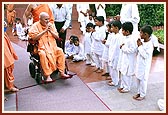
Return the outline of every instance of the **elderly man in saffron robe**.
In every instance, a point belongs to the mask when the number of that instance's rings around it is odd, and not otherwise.
[[[45,12],[41,12],[39,16],[39,18],[40,20],[34,23],[29,30],[29,33],[30,39],[39,41],[38,42],[38,53],[40,57],[40,61],[44,74],[46,77],[46,81],[52,81],[52,80],[50,76],[54,71],[58,69],[60,73],[60,77],[63,78],[68,78],[71,76],[64,73],[65,67],[65,59],[63,51],[61,48],[57,47],[56,41],[55,41],[58,37],[58,33],[55,28],[55,26],[51,23],[49,21],[49,14]]]
[[[7,27],[7,23],[5,21],[4,24],[4,79],[6,88],[10,90],[11,91],[16,92],[14,91],[19,91],[19,89],[15,88],[14,83],[14,79],[15,81],[13,72],[14,68],[14,61],[19,59],[18,58],[18,57],[12,46],[10,42],[10,40],[6,32]]]

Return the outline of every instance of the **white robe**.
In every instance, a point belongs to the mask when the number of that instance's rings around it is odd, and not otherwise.
[[[83,40],[84,45],[84,49],[85,55],[87,54],[91,54],[91,45],[92,43],[91,32],[86,32],[84,35],[84,42]]]
[[[143,45],[139,46],[138,49],[137,59],[136,66],[136,77],[139,79],[147,79],[149,75],[151,66],[152,59],[153,47],[152,41],[151,40],[148,42],[143,42]]]
[[[83,61],[85,59],[84,52],[84,47],[82,43],[79,43],[79,46],[75,46],[74,49],[75,54],[73,58],[74,61]]]
[[[144,97],[146,96],[147,88],[147,84],[150,71],[152,59],[153,49],[153,45],[151,40],[147,42],[143,42],[143,45],[139,46],[138,49],[137,61],[136,66],[136,70],[137,86],[137,94],[140,94],[140,97]]]
[[[138,24],[140,20],[138,8],[139,7],[135,4],[129,3],[131,4],[126,3],[128,4],[122,4],[122,7],[120,13],[120,20],[122,24],[125,22],[132,22],[133,26],[133,33],[137,34],[138,30]]]
[[[101,26],[101,27],[96,26],[95,30],[97,31],[93,32],[91,37],[92,37],[93,42],[91,47],[91,51],[101,56],[102,56],[103,51],[104,47],[104,43],[103,45],[102,40],[104,40],[106,36],[106,31],[105,26]]]
[[[158,39],[153,33],[150,37],[154,47],[157,47],[157,49],[160,53],[160,48]]]
[[[97,12],[96,16],[103,16],[104,18],[105,21],[106,19],[106,17],[105,6],[106,8],[105,4],[100,4],[104,7],[102,9],[101,5],[98,10],[98,8],[99,4],[95,4],[96,10]]]
[[[109,67],[110,65],[113,69],[117,69],[118,59],[119,61],[120,48],[121,40],[123,36],[119,33],[115,34],[113,33],[111,37],[112,37],[110,42],[108,56],[109,56],[108,59]]]
[[[67,57],[75,54],[74,47],[75,47],[74,44],[70,44],[70,41],[68,39],[65,43],[65,55],[66,59]]]
[[[128,35],[130,36],[123,36],[121,44],[124,43],[125,45],[124,44],[120,50],[119,59],[117,67],[122,74],[124,75],[131,76],[135,74],[135,68],[136,56],[137,46],[136,41],[137,39],[132,35]]]
[[[109,33],[105,44],[103,45],[105,45],[104,48],[102,58],[102,60],[108,62],[109,54],[109,47],[112,39],[112,35],[115,33]]]

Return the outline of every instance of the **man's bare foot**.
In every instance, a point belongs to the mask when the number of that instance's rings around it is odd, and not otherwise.
[[[18,89],[14,87],[10,89],[10,91],[15,92],[19,91],[19,89]]]
[[[53,81],[49,75],[46,80],[48,82],[49,82]]]

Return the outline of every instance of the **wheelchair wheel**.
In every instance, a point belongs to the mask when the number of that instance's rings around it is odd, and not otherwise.
[[[30,62],[29,65],[29,71],[32,78],[35,78],[35,67],[34,63]]]
[[[35,78],[37,83],[40,84],[42,80],[42,77],[40,73],[37,73]]]

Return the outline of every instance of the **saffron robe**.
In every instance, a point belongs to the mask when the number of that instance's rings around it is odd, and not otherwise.
[[[65,66],[65,59],[63,51],[61,48],[57,47],[55,39],[50,32],[46,32],[38,41],[38,53],[40,57],[40,63],[43,70],[45,76],[49,76],[54,71],[57,69],[61,72],[64,72]],[[29,30],[29,35],[32,40],[40,33],[46,29],[46,27],[42,26],[39,21],[33,24]],[[57,33],[58,34],[55,28],[54,24],[52,24],[52,31]]]
[[[4,37],[4,78],[6,87],[9,89],[13,88],[14,86],[13,81],[14,83],[14,77],[13,73],[14,67],[14,61],[17,60],[18,60],[18,56],[17,56],[15,51],[14,50],[14,49],[11,44],[9,38],[7,34],[5,32]]]
[[[54,17],[52,12],[48,5],[49,4],[41,4],[39,5],[34,9],[33,10],[31,13],[32,13],[33,19],[33,23],[39,21],[39,15],[41,12],[45,12],[49,14],[51,24],[52,23],[54,23]]]

